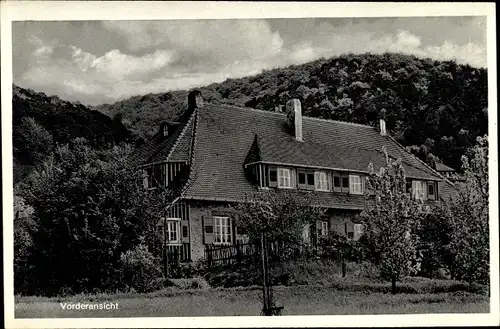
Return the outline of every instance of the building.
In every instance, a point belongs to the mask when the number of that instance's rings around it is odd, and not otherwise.
[[[465,181],[465,179],[452,168],[442,163],[435,162],[435,170],[443,176],[452,182],[458,182]]]
[[[170,248],[179,248],[184,259],[197,260],[204,256],[205,244],[233,244],[243,237],[233,223],[227,204],[243,200],[245,196],[259,189],[297,189],[314,192],[317,205],[328,207],[329,220],[316,223],[316,227],[305,229],[306,239],[313,231],[323,235],[329,230],[336,230],[352,238],[357,238],[361,228],[357,221],[365,203],[363,179],[371,162],[376,169],[386,163],[381,148],[385,146],[389,155],[395,158],[402,158],[408,180],[416,196],[430,202],[450,193],[453,185],[440,174],[408,152],[386,133],[385,122],[382,118],[378,128],[359,124],[306,117],[302,116],[301,106],[299,100],[289,100],[284,114],[278,106],[275,112],[225,105],[204,103],[200,93],[195,91],[189,94],[188,105],[184,116],[178,123],[160,123],[157,135],[133,154],[131,160],[143,170],[145,188],[155,188],[162,185],[178,191],[176,202],[170,209],[166,227]]]

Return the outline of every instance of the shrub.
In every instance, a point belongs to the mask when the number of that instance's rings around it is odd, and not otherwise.
[[[175,266],[170,269],[170,277],[175,278],[191,278],[204,275],[208,272],[207,266],[205,260],[202,259],[195,262],[181,263]]]
[[[148,251],[146,246],[143,245],[139,245],[133,249],[121,254],[120,263],[120,277],[122,285],[133,289],[138,292],[149,292],[161,288],[164,284],[162,280],[159,280],[160,273],[159,266],[156,262],[152,254]]]

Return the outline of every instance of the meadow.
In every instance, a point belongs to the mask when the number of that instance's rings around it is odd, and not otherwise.
[[[389,285],[384,283],[356,282],[343,281],[328,285],[312,285],[280,286],[274,287],[274,294],[277,305],[284,306],[283,315],[317,315],[404,314],[453,313],[489,313],[489,298],[483,289],[471,288],[465,284],[448,280],[412,280],[401,283],[401,293],[394,295],[389,293]],[[128,293],[85,295],[52,298],[29,296],[16,296],[15,318],[54,318],[95,317],[164,317],[209,316],[253,316],[260,315],[262,306],[261,297],[262,293],[259,286],[232,288],[182,289],[171,287],[150,293]],[[64,310],[60,304],[66,302],[107,302],[118,303],[118,308],[114,310]]]

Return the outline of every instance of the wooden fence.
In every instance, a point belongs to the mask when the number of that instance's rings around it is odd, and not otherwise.
[[[169,264],[176,265],[181,262],[187,261],[190,259],[189,250],[189,244],[184,244],[180,245],[167,245],[166,252],[167,252],[168,260]]]
[[[261,254],[261,248],[260,244],[246,243],[239,243],[231,245],[205,245],[205,259],[208,266],[227,265],[240,264],[246,261],[256,261],[260,260]],[[276,242],[270,242],[267,249],[269,261],[274,262],[278,261],[303,259],[326,258],[340,261],[342,257],[339,253],[324,252],[321,248],[293,247],[285,245],[287,244]]]

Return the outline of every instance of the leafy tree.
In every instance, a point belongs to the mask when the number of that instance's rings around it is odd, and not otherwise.
[[[452,219],[447,214],[447,209],[439,204],[429,213],[424,215],[417,231],[419,238],[419,242],[418,249],[422,257],[419,275],[432,278],[437,278],[441,279],[450,275],[454,280],[453,263],[453,258],[450,249],[450,244],[452,232]]]
[[[489,196],[488,165],[488,143],[487,136],[477,138],[477,143],[462,157],[465,182],[458,185],[457,193],[444,203],[442,211],[451,223],[451,240],[449,246],[453,261],[452,268],[456,278],[466,280],[470,282],[489,283],[489,228],[488,223],[489,213],[488,200]]]
[[[380,55],[370,54],[348,54],[327,59],[321,59],[300,65],[264,71],[255,76],[229,80],[199,88],[208,102],[233,104],[272,111],[279,105],[283,105],[292,97],[301,98],[304,115],[329,119],[350,121],[375,126],[381,109],[387,109],[387,129],[402,145],[425,145],[429,154],[433,154],[455,169],[460,169],[460,158],[468,146],[468,142],[487,132],[487,80],[487,70],[454,63],[420,59],[414,56],[389,53]],[[111,116],[122,112],[128,129],[137,131],[140,136],[146,138],[157,132],[156,123],[160,120],[174,120],[184,112],[187,90],[135,97],[112,104],[99,105],[95,108]],[[448,142],[440,143],[443,137],[454,138]],[[434,146],[425,142],[428,138],[436,141]]]
[[[249,235],[250,240],[255,242],[260,240],[262,265],[263,307],[262,311],[264,315],[280,314],[281,310],[276,307],[270,283],[275,280],[270,275],[268,257],[269,241],[280,243],[279,247],[293,254],[303,246],[302,234],[306,226],[314,222],[324,212],[318,207],[313,205],[311,195],[305,195],[299,192],[266,190],[250,195],[242,202],[233,207],[237,225]]]
[[[160,192],[143,190],[141,174],[127,163],[131,147],[117,147],[104,151],[98,151],[91,148],[85,140],[77,139],[68,145],[58,147],[53,154],[40,169],[35,170],[22,187],[21,194],[34,210],[33,216],[37,223],[37,230],[33,235],[33,249],[28,260],[34,269],[30,274],[31,293],[53,295],[63,289],[77,293],[117,288],[118,266],[121,254],[142,243],[148,243],[158,219],[162,216],[165,196]]]
[[[50,154],[53,146],[53,139],[51,134],[32,117],[23,117],[20,124],[18,126],[14,126],[13,143],[14,149],[14,154],[21,162],[23,164],[35,165],[40,163],[44,158]]]
[[[28,260],[33,247],[33,241],[32,234],[37,231],[36,223],[33,218],[34,209],[30,206],[26,204],[23,198],[17,195],[14,195],[14,271],[15,293],[17,294],[25,292],[27,288],[26,286],[29,279],[30,265]]]
[[[267,190],[260,191],[246,197],[245,201],[234,206],[236,222],[239,227],[248,233],[250,239],[254,241],[258,241],[264,232],[270,241],[281,241],[291,245],[302,245],[302,234],[305,225],[312,223],[322,215],[323,211],[312,203],[312,196],[298,192],[292,191],[282,191]]]
[[[390,159],[384,147],[386,163],[376,174],[372,165],[368,166],[370,172],[367,182],[366,196],[367,200],[362,216],[365,227],[363,234],[360,240],[366,249],[367,256],[379,267],[382,277],[392,281],[392,292],[396,294],[396,282],[402,278],[416,271],[417,259],[417,247],[418,238],[415,233],[415,229],[421,217],[421,204],[409,196],[406,191],[406,183],[404,169],[400,160]]]
[[[145,292],[149,292],[159,288],[158,279],[160,272],[157,262],[152,253],[148,251],[147,246],[141,244],[121,254],[119,266],[120,276],[120,280],[122,284],[129,288],[133,288],[133,290],[140,293]]]

